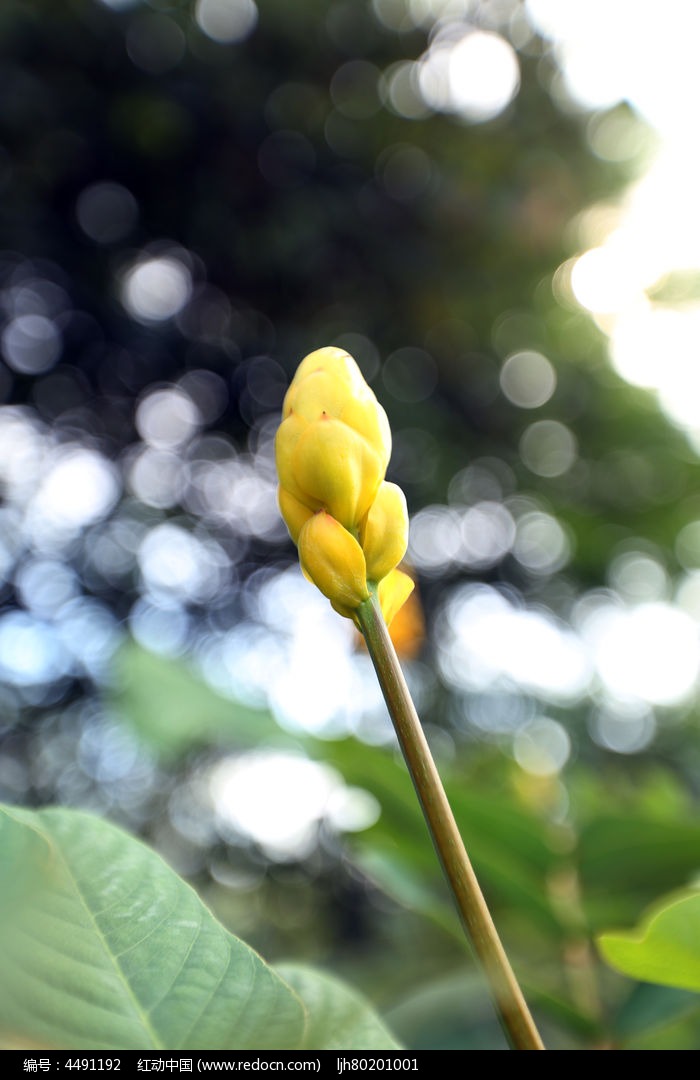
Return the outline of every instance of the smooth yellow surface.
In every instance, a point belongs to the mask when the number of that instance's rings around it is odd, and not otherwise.
[[[411,594],[414,588],[414,582],[408,575],[397,569],[393,569],[379,584],[377,593],[382,614],[388,627],[395,616]]]
[[[366,561],[368,578],[373,581],[380,581],[395,568],[405,555],[408,542],[408,514],[405,496],[402,490],[395,484],[383,481],[361,527],[360,538]]]
[[[353,611],[369,596],[366,579],[366,568],[364,555],[358,542],[334,517],[322,510],[310,518],[302,528],[299,538],[299,551],[301,566],[305,573],[341,614],[351,616]]]
[[[301,361],[283,402],[283,418],[276,436],[275,449],[279,483],[279,506],[291,536],[298,547],[303,574],[319,588],[341,614],[350,617],[369,594],[368,582],[384,582],[382,609],[393,616],[413,588],[409,578],[394,569],[406,551],[408,536],[408,515],[403,491],[384,480],[391,452],[391,433],[386,415],[353,358],[341,348],[329,347],[314,351]]]

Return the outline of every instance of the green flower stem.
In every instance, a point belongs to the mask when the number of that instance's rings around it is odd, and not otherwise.
[[[372,596],[359,606],[356,612],[358,623],[365,638],[394,727],[435,847],[475,953],[483,968],[497,1012],[513,1049],[543,1050],[543,1044],[499,938],[462,840],[403,675],[376,598]]]

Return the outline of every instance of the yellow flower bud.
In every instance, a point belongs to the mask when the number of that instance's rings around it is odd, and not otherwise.
[[[388,627],[414,589],[414,583],[408,575],[398,569],[394,569],[378,585],[377,594],[384,619]]]
[[[342,615],[352,617],[354,611],[369,595],[366,579],[365,559],[359,543],[334,517],[322,510],[309,518],[300,531],[298,544],[301,566],[305,574],[331,602],[332,606]]]
[[[276,455],[280,486],[312,512],[324,508],[349,530],[356,531],[374,499],[385,473],[391,450],[391,435],[386,415],[353,359],[341,349],[328,347],[309,354],[300,365],[284,400],[283,421],[276,436]],[[292,534],[296,528],[281,508]]]
[[[408,514],[405,496],[402,490],[393,483],[383,482],[360,528],[360,541],[366,559],[368,580],[380,581],[396,567],[405,554],[408,542]]]
[[[405,553],[408,535],[408,518],[405,498],[398,486],[383,481],[391,452],[391,433],[386,415],[355,362],[343,349],[331,347],[317,350],[303,359],[284,399],[282,421],[276,436],[275,448],[279,483],[279,506],[293,540],[298,544],[302,572],[329,598],[335,610],[351,618],[359,605],[369,598],[368,580],[380,583],[378,592],[383,613],[388,623],[414,587],[410,578],[394,569]]]

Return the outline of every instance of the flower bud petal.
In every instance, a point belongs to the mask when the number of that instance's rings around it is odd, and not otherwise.
[[[295,469],[295,452],[300,439],[308,429],[308,423],[295,414],[290,414],[281,424],[276,434],[275,441],[275,452],[277,469],[280,486],[297,500],[305,504],[314,512],[320,508],[321,503],[311,497],[299,486]]]
[[[372,393],[371,398],[362,400],[355,397],[346,400],[338,414],[338,418],[361,435],[378,455],[385,472],[391,456],[392,442],[388,419],[384,410]]]
[[[319,511],[304,524],[299,535],[299,552],[302,569],[307,576],[331,602],[334,608],[344,615],[351,617],[353,612],[369,595],[366,580],[365,559],[359,544],[351,534],[333,517],[324,511]]]
[[[368,580],[380,581],[395,568],[404,556],[408,543],[408,512],[404,493],[396,484],[383,482],[361,526],[360,533],[361,545],[366,558]]]
[[[383,476],[383,468],[379,457],[357,433],[339,420],[325,417],[307,427],[296,444],[293,456],[293,472],[296,485],[302,493],[301,497],[289,486],[290,492],[309,506],[315,500],[347,528],[355,529],[371,505]],[[288,486],[280,475],[282,486]]]
[[[278,500],[280,511],[293,541],[298,545],[299,534],[303,526],[309,518],[313,516],[314,511],[294,497],[281,485],[278,490]]]
[[[300,363],[296,371],[292,385],[301,383],[308,375],[318,371],[327,371],[344,381],[353,395],[361,395],[369,389],[355,360],[342,348],[331,346],[321,348],[307,355]]]
[[[384,620],[388,626],[410,595],[414,588],[414,583],[408,575],[397,569],[395,569],[379,583],[377,593]]]
[[[291,396],[292,403],[290,412],[298,415],[310,422],[316,421],[324,415],[338,418],[346,405],[353,400],[350,388],[346,382],[333,373],[323,369],[312,372],[294,387],[294,392]]]

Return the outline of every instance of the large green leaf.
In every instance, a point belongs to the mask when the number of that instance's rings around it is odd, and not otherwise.
[[[303,1045],[304,1049],[347,1050],[393,1050],[401,1048],[374,1012],[366,999],[340,981],[326,974],[302,965],[284,964],[276,969],[294,989],[308,1009],[309,1019]]]
[[[0,896],[4,897],[0,927],[0,1046],[81,1049],[255,1049],[340,1046],[346,1037],[350,1048],[395,1047],[394,1042],[363,1001],[328,977],[290,969],[290,975],[299,983],[308,1007],[303,1006],[298,994],[250,948],[223,928],[191,889],[156,854],[118,828],[90,815],[66,809],[30,811],[0,806]]]
[[[0,849],[12,851],[14,864],[3,862],[1,887],[30,871],[31,886],[16,901],[13,914],[0,931],[3,961],[0,971],[0,1024],[4,1037],[24,1037],[36,1045],[74,1049],[224,1049],[298,1047],[305,1028],[304,1010],[295,994],[253,951],[218,924],[193,891],[157,855],[119,829],[99,819],[75,811],[56,809],[33,812],[4,808],[0,814]]]
[[[603,956],[610,965],[625,974],[639,980],[700,992],[700,892],[689,895],[664,900],[647,914],[637,929],[631,932],[602,934],[598,939],[598,945]]]

